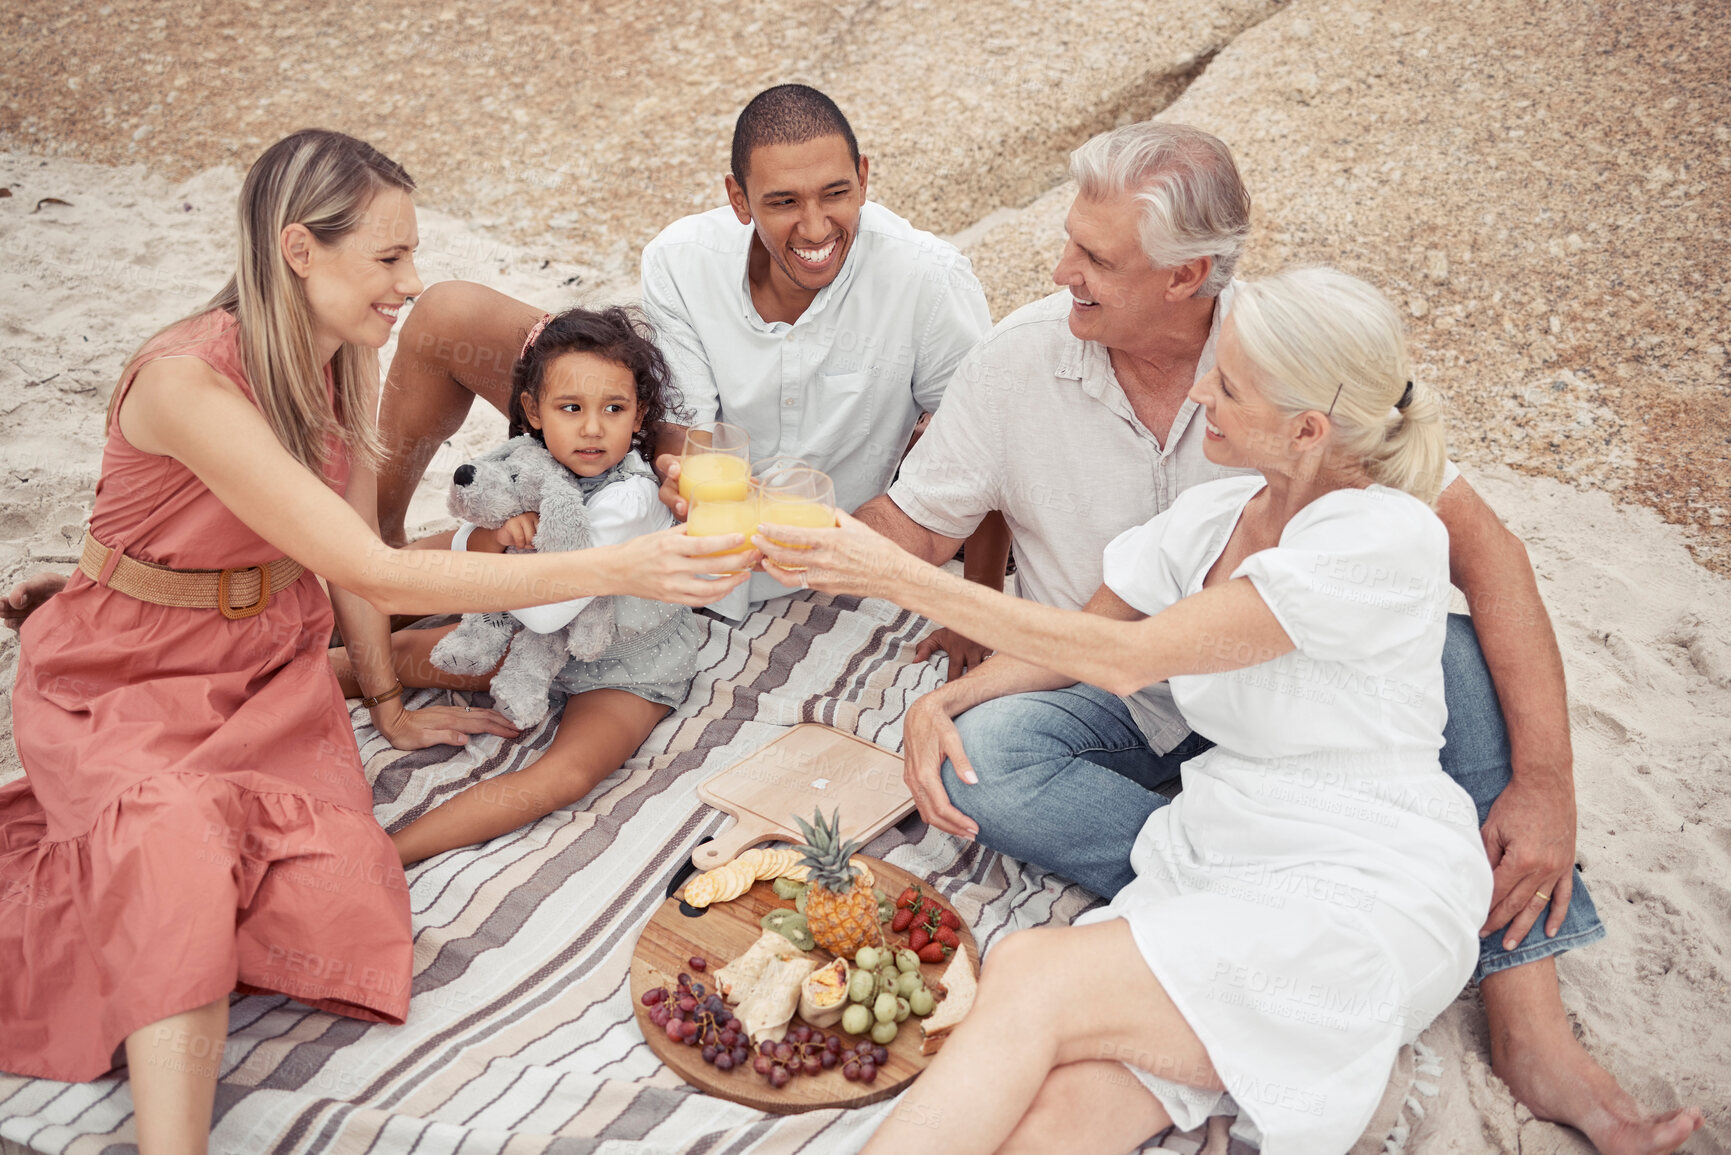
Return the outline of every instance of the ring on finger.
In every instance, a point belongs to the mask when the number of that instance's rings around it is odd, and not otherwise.
[[[1549,902],[1551,898],[1551,894],[1543,892],[1535,892],[1534,898],[1544,902]]]

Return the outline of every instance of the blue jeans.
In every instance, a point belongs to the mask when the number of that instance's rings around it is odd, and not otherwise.
[[[1063,690],[1017,695],[986,702],[955,719],[965,748],[980,780],[977,786],[962,783],[947,760],[941,771],[952,802],[978,824],[980,842],[1011,857],[1052,870],[1109,899],[1134,878],[1128,854],[1148,815],[1169,801],[1183,761],[1210,747],[1208,740],[1194,733],[1167,755],[1154,754],[1119,697],[1081,684]],[[1506,725],[1469,617],[1449,615],[1443,660],[1448,717],[1441,766],[1475,801],[1481,826],[1512,773]],[[1501,930],[1482,940],[1476,978],[1594,942],[1606,935],[1578,870],[1570,905],[1559,934],[1547,939],[1541,918],[1513,951],[1503,950]]]

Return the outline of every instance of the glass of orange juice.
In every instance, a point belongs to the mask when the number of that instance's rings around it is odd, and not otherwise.
[[[749,437],[744,428],[721,422],[692,426],[687,432],[678,485],[679,496],[694,506],[701,500],[739,502],[747,499],[750,486]]]
[[[828,529],[836,524],[833,479],[817,469],[805,466],[792,466],[768,473],[760,479],[760,499],[759,520],[769,526],[782,525]],[[772,529],[765,532],[765,536],[777,545],[787,545],[775,539]],[[806,567],[782,564],[781,568],[792,571],[803,571]]]
[[[718,483],[705,483],[698,486],[691,501],[685,528],[687,536],[710,536],[736,533],[745,535],[747,541],[737,548],[701,556],[722,557],[745,552],[751,548],[749,542],[759,523],[759,485],[748,477],[738,489]],[[722,575],[743,572],[738,569],[716,571]]]

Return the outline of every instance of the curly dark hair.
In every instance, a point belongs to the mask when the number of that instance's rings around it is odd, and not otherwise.
[[[659,424],[670,418],[682,416],[682,397],[674,386],[667,362],[652,340],[652,329],[638,311],[614,305],[599,311],[575,307],[553,316],[514,364],[509,415],[511,437],[528,433],[545,442],[542,432],[529,424],[522,399],[525,392],[540,402],[547,368],[557,357],[569,353],[591,353],[627,368],[634,376],[637,402],[643,421],[633,436],[631,447],[652,462],[654,441]]]

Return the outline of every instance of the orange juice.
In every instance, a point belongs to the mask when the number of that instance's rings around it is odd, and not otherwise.
[[[750,482],[749,463],[741,457],[722,453],[699,453],[682,457],[678,489],[680,496],[688,502],[710,501],[715,502],[740,502],[746,498]]]
[[[764,499],[760,511],[760,521],[767,525],[782,525],[812,528],[829,528],[835,525],[836,520],[833,508],[821,502],[805,500],[778,500]],[[764,536],[775,544],[791,548],[807,548],[780,541],[774,537],[772,533],[766,532]],[[801,571],[807,567],[783,565],[784,570]]]
[[[718,501],[699,499],[691,508],[686,525],[686,536],[713,536],[738,533],[746,535],[748,541],[737,548],[703,556],[715,557],[744,551],[750,548],[749,537],[756,532],[758,521],[758,503],[755,499]]]
[[[827,505],[812,501],[767,501],[763,502],[760,516],[763,523],[773,525],[784,525],[811,528],[832,528],[836,522],[834,510]]]

